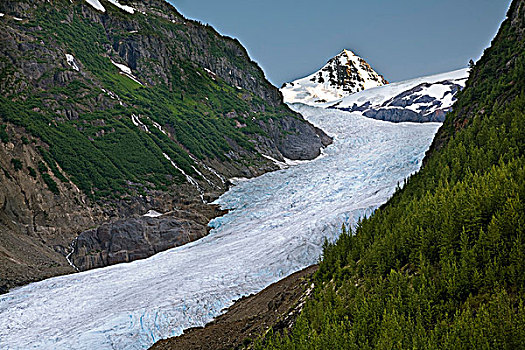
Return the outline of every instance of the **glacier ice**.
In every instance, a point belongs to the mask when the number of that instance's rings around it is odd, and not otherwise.
[[[342,224],[353,225],[359,217],[370,214],[392,194],[397,184],[417,169],[440,124],[390,123],[366,118],[359,114],[298,105],[292,106],[308,119],[334,137],[334,143],[323,151],[323,156],[311,162],[293,164],[287,168],[249,180],[241,181],[216,201],[224,208],[236,209],[211,222],[212,232],[201,240],[157,254],[151,258],[49,279],[22,287],[0,296],[0,347],[14,349],[145,349],[159,339],[180,334],[188,327],[203,325],[212,319],[239,297],[260,291],[271,283],[317,261],[325,238],[332,240],[338,236]]]

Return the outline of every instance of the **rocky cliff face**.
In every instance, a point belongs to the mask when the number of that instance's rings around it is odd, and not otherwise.
[[[110,2],[54,0],[46,2],[8,1],[0,2],[0,89],[0,137],[0,181],[0,264],[0,289],[74,270],[65,256],[81,270],[147,256],[205,235],[207,221],[221,212],[206,204],[227,190],[230,177],[252,177],[277,168],[265,155],[278,159],[313,159],[331,140],[283,104],[280,92],[266,80],[262,71],[248,56],[246,50],[235,40],[220,35],[212,28],[184,18],[169,4],[160,0]],[[156,219],[142,216],[151,209],[167,214]]]
[[[148,257],[159,252],[194,241],[207,235],[210,229],[207,225],[210,219],[224,213],[214,206],[202,205],[201,208],[188,207],[184,210],[178,209],[162,215],[155,211],[151,214],[139,217],[124,219],[106,223],[98,227],[81,233],[72,245],[73,250],[69,258],[73,265],[79,270],[85,270]]]
[[[87,199],[73,183],[65,184],[58,180],[50,170],[44,165],[45,161],[37,149],[40,146],[45,146],[41,142],[30,137],[22,128],[10,126],[2,130],[10,137],[0,144],[0,261],[0,292],[6,292],[9,287],[43,278],[74,271],[65,258],[69,251],[69,246],[73,234],[102,220],[107,216],[99,206],[86,206]],[[44,175],[56,183],[58,189],[62,194],[58,196],[51,192],[43,180]]]

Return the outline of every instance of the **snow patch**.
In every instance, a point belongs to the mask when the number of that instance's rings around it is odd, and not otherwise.
[[[111,91],[107,90],[106,90],[103,88],[101,88],[102,91],[108,95],[111,99],[115,99],[118,100],[120,105],[123,106],[123,104],[119,96]]]
[[[204,68],[205,71],[210,75],[213,80],[216,80],[216,73],[215,73],[207,68]]]
[[[191,159],[192,159],[194,163],[202,165],[204,168],[213,174],[224,184],[225,184],[225,180],[223,176],[222,176],[213,169],[205,164],[206,163],[197,160],[193,155],[189,154],[188,154]],[[209,184],[213,185],[208,179],[201,174],[201,176],[203,176]]]
[[[133,14],[134,14],[135,10],[133,7],[128,6],[120,4],[118,0],[108,0],[109,2],[128,13]],[[106,10],[99,0],[86,0],[88,4],[89,4],[97,10],[104,12],[106,11]]]
[[[132,69],[127,66],[126,65],[117,63],[112,60],[110,61],[122,72],[120,73],[128,77],[134,81],[142,86],[144,85],[132,74]]]
[[[225,178],[217,172],[217,171],[203,163],[203,165],[207,170],[211,172],[218,178],[219,178],[222,183],[225,184]]]
[[[134,114],[132,114],[131,117],[132,122],[135,126],[139,127],[139,128],[147,133],[151,133],[150,132],[147,126],[141,121],[139,117]]]
[[[66,58],[68,65],[72,67],[74,70],[78,71],[80,70],[77,64],[76,64],[74,56],[70,54],[66,54]]]
[[[155,128],[156,128],[164,134],[168,136],[169,136],[167,132],[163,129],[161,125],[154,121],[149,118],[147,118],[151,121]]]
[[[196,167],[192,165],[191,167],[192,167],[195,172],[199,175],[210,185],[214,187],[216,187],[206,176],[199,171]]]
[[[157,211],[153,210],[149,210],[146,214],[142,215],[145,217],[150,217],[154,218],[162,216],[163,214]]]
[[[190,175],[186,174],[184,170],[179,167],[178,166],[166,153],[163,153],[163,156],[168,160],[169,160],[173,167],[174,167],[184,175],[187,181],[188,182],[195,187],[196,187],[200,194],[201,199],[204,203],[204,199],[203,192],[196,180],[191,177]]]
[[[133,14],[134,14],[135,10],[133,7],[128,6],[120,4],[117,0],[108,0],[109,2],[128,13]]]
[[[100,12],[104,12],[106,11],[104,7],[99,1],[100,0],[86,0],[89,5],[90,5],[97,10],[102,11]]]
[[[127,66],[123,64],[116,63],[115,61],[111,60],[112,63],[124,73],[127,74],[132,74],[132,70]]]
[[[134,81],[138,84],[142,86],[144,86],[134,75],[130,74],[121,73],[121,74],[125,75]]]

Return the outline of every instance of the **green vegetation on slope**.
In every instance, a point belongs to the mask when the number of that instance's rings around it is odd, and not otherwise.
[[[6,126],[4,125],[0,125],[0,141],[4,142],[2,143],[7,143],[9,141],[9,137],[6,131]]]
[[[162,153],[168,155],[185,173],[199,179],[188,152],[200,159],[230,160],[226,156],[234,146],[256,154],[252,140],[256,134],[265,135],[258,122],[280,117],[282,113],[290,113],[284,105],[274,107],[253,93],[233,87],[179,54],[182,46],[187,50],[193,43],[187,42],[184,32],[188,30],[185,26],[151,14],[145,15],[138,12],[132,16],[123,13],[114,6],[107,6],[109,24],[98,23],[85,12],[85,4],[78,2],[74,4],[64,0],[52,3],[40,2],[27,22],[15,23],[19,30],[31,37],[30,43],[41,42],[44,46],[71,54],[81,67],[81,72],[55,65],[45,49],[24,51],[19,61],[36,62],[49,68],[35,84],[26,84],[25,77],[14,78],[17,69],[8,64],[0,65],[0,79],[9,82],[0,99],[0,115],[3,120],[23,127],[33,135],[49,145],[49,150],[40,149],[50,168],[61,181],[68,181],[58,169],[56,163],[81,190],[94,198],[109,197],[118,198],[133,191],[141,193],[146,189],[168,190],[169,186],[184,182],[185,178]],[[166,39],[169,58],[173,59],[166,80],[161,79],[153,67],[154,58],[138,59],[144,70],[134,72],[144,82],[144,86],[123,75],[111,61],[122,62],[112,49],[135,35],[138,43],[144,42],[142,37],[155,38],[167,32],[176,36]],[[213,29],[207,28],[211,42],[210,55],[227,55],[241,69],[253,63],[227,52],[227,46]],[[147,131],[134,125],[131,118],[134,113],[149,130]],[[8,137],[4,127],[0,125],[0,140],[7,143]],[[156,122],[171,133],[171,138],[154,126]],[[129,33],[129,22],[140,29],[140,33]],[[79,111],[78,115],[71,116],[64,113],[70,110]],[[56,76],[65,77],[60,84],[56,84]],[[64,55],[60,52],[60,59],[65,61]]]
[[[293,329],[287,333],[270,334],[258,342],[256,348],[281,349],[521,349],[525,343],[525,94],[524,64],[525,60],[524,37],[525,1],[514,1],[498,35],[481,60],[475,66],[466,88],[460,95],[454,113],[449,115],[440,133],[445,141],[438,149],[434,149],[420,172],[409,179],[402,190],[398,191],[389,202],[369,218],[361,221],[354,233],[343,233],[335,244],[326,244],[316,280],[315,292],[306,304]]]

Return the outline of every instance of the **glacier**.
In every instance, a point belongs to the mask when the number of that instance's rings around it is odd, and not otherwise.
[[[18,288],[0,296],[0,349],[145,349],[159,339],[181,334],[185,328],[205,325],[241,296],[258,292],[277,280],[318,261],[324,240],[336,240],[342,225],[353,226],[361,216],[369,215],[392,195],[397,185],[420,168],[423,157],[440,125],[436,123],[392,123],[366,118],[361,114],[296,104],[291,106],[308,120],[334,137],[334,143],[323,151],[323,156],[309,162],[291,163],[288,167],[253,179],[240,181],[216,201],[221,207],[231,209],[225,216],[214,219],[210,224],[214,228],[209,235],[195,242],[163,252],[146,259],[49,279]]]

